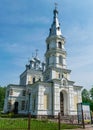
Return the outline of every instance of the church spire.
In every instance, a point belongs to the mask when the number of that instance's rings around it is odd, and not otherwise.
[[[55,8],[53,12],[54,16],[53,18],[53,22],[51,26],[49,36],[53,36],[57,35],[58,36],[62,36],[60,25],[58,18],[58,12],[57,7],[57,3],[55,3]]]

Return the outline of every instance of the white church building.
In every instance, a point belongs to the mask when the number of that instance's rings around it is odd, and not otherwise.
[[[45,58],[45,62],[41,62],[37,54],[33,56],[29,63],[29,64],[26,65],[26,69],[25,70],[20,76],[20,83],[19,85],[9,84],[7,87],[4,104],[4,113],[9,112],[14,110],[17,109],[17,112],[21,114],[26,114],[30,111],[31,115],[40,116],[51,116],[56,117],[60,111],[61,115],[77,115],[77,103],[81,103],[82,99],[81,94],[82,86],[78,86],[74,84],[76,83],[70,79],[71,70],[67,68],[66,60],[67,54],[65,48],[65,39],[62,34],[58,17],[58,11],[56,7],[55,8],[53,12],[53,21],[49,32],[49,36],[46,39],[46,47]]]

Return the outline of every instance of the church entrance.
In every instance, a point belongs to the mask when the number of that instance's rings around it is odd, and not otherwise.
[[[14,104],[14,114],[18,114],[18,103],[17,100]]]
[[[68,115],[68,95],[66,91],[64,90],[63,89],[60,93],[60,112],[62,116],[64,115]]]
[[[62,92],[60,92],[60,114],[63,115],[64,115],[64,96]]]

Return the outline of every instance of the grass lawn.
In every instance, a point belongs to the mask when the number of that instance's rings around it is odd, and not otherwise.
[[[18,118],[7,118],[9,119],[0,118],[0,130],[6,128],[9,130],[27,130],[28,126],[28,119],[26,118],[22,118],[24,119],[20,118],[22,119]],[[41,121],[33,119],[31,119],[31,126],[30,124],[31,130],[58,130],[58,123],[51,122],[46,120]],[[77,126],[64,124],[61,124],[61,130],[66,129],[73,129],[77,128]]]

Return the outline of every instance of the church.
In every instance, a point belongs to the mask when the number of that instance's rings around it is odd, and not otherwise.
[[[76,83],[70,79],[71,70],[69,69],[68,69],[66,61],[67,53],[65,49],[65,39],[62,34],[60,25],[58,17],[58,10],[56,6],[53,12],[53,21],[50,28],[48,37],[46,39],[46,47],[45,58],[45,62],[41,62],[41,61],[38,56],[37,51],[35,56],[32,56],[32,59],[30,59],[29,64],[26,65],[26,69],[24,71],[20,76],[20,82],[17,86],[17,84],[10,84],[7,86],[5,98],[4,103],[4,112],[10,112],[17,109],[17,113],[22,114],[28,114],[28,112],[32,113],[30,114],[37,117],[42,116],[51,116],[56,117],[60,111],[61,116],[62,115],[77,115],[77,103],[81,103],[82,99],[81,94],[82,86],[78,86],[74,84]]]

